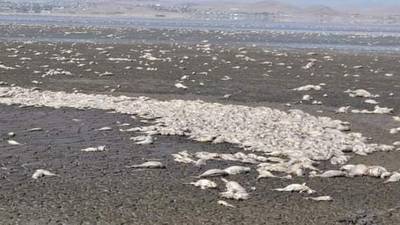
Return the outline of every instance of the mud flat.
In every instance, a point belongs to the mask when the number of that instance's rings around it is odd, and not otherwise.
[[[165,136],[156,132],[152,134],[152,145],[139,145],[130,139],[141,132],[123,132],[130,128],[145,127],[160,120],[151,116],[116,113],[112,107],[106,110],[72,107],[54,108],[52,104],[32,104],[46,101],[47,95],[31,99],[27,96],[1,92],[3,104],[8,99],[18,99],[17,105],[0,104],[0,149],[2,184],[0,188],[0,217],[4,224],[146,224],[381,224],[396,224],[400,222],[398,198],[398,183],[384,183],[385,179],[364,176],[356,177],[318,178],[309,176],[310,168],[303,168],[303,176],[293,175],[292,179],[272,178],[257,180],[258,164],[224,160],[209,160],[201,167],[176,162],[171,155],[186,151],[190,156],[202,151],[221,154],[252,153],[244,150],[245,144],[199,142],[184,136]],[[400,93],[399,55],[395,53],[296,49],[279,49],[271,47],[251,46],[237,42],[231,46],[212,41],[213,33],[186,32],[194,36],[192,42],[117,43],[94,43],[54,41],[23,42],[11,40],[0,42],[0,82],[2,90],[9,90],[15,87],[26,93],[30,91],[72,94],[77,92],[87,94],[82,103],[96,93],[112,97],[124,96],[133,97],[145,96],[157,102],[179,100],[193,102],[199,99],[208,104],[215,103],[240,107],[276,109],[284,113],[297,108],[315,117],[327,117],[344,121],[347,128],[332,127],[346,135],[352,132],[360,132],[365,138],[361,141],[366,144],[381,144],[393,146],[391,151],[379,151],[364,156],[349,152],[344,152],[349,158],[348,164],[380,165],[392,172],[399,170],[398,134],[390,131],[399,127]],[[218,178],[210,178],[218,184],[217,189],[203,190],[188,184],[207,169],[224,168],[233,165],[247,166],[251,168],[249,173],[225,177],[240,183],[249,193],[250,198],[243,201],[227,200],[234,208],[217,204],[225,184]],[[295,183],[305,183],[320,195],[329,195],[334,201],[312,201],[307,194],[276,192],[272,190]],[[134,170],[128,166],[152,160],[162,162],[166,169]],[[323,171],[341,168],[328,160],[316,161],[316,169]],[[47,169],[57,175],[35,179],[30,178],[36,169]],[[43,37],[55,35],[50,31],[31,26],[29,32],[42,32]],[[162,36],[164,31],[136,31],[132,35],[137,37],[151,33]],[[81,149],[105,145],[104,151],[85,152]],[[105,30],[93,31],[98,36],[108,36]],[[72,32],[66,28],[59,28],[59,33]],[[305,132],[305,141],[311,135]],[[11,139],[19,144],[9,144]],[[273,173],[282,177],[287,174]],[[276,155],[287,161],[285,156]]]

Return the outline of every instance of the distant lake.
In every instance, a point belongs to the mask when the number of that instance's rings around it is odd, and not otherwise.
[[[27,14],[25,15],[0,15],[0,23],[31,24],[63,25],[84,26],[120,27],[138,27],[161,28],[181,28],[204,29],[213,29],[268,30],[308,31],[355,32],[372,32],[396,34],[400,34],[400,26],[394,25],[376,25],[354,24],[327,24],[281,23],[276,23],[258,20],[209,20],[179,19],[157,18],[152,19],[146,18],[124,17],[109,16],[109,17],[66,16],[38,15]]]
[[[284,32],[288,32],[288,35],[295,34],[320,34],[324,36],[317,40],[302,40],[299,42],[294,38],[282,40],[274,40],[267,43],[249,38],[242,41],[242,43],[274,46],[277,47],[302,48],[353,49],[379,51],[400,51],[400,26],[382,25],[329,24],[279,23],[257,20],[206,20],[158,18],[152,19],[128,17],[114,17],[116,16],[102,17],[70,16],[36,15],[25,14],[27,15],[0,15],[0,24],[31,25],[47,25],[85,27],[128,28],[180,29],[205,30],[220,30],[229,32],[233,31]],[[66,38],[58,37],[58,41],[75,41],[77,42],[88,41],[92,37],[78,38]],[[352,40],[352,35],[366,36],[372,39],[369,43]],[[330,35],[340,35],[345,36],[346,42],[341,42],[337,37],[326,38]],[[123,39],[117,41],[127,43],[133,40]],[[51,38],[46,37],[42,37],[42,41],[51,41]],[[11,36],[6,39],[12,40]],[[98,41],[109,41],[96,39]]]

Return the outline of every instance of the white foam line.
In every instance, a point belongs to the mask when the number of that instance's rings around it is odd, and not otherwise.
[[[381,150],[387,149],[387,146],[366,143],[366,139],[362,135],[345,133],[340,130],[343,126],[341,121],[335,120],[325,117],[316,117],[298,110],[293,110],[287,113],[282,111],[266,107],[252,107],[203,102],[199,100],[195,101],[179,100],[161,101],[144,97],[137,98],[122,96],[117,97],[104,95],[43,91],[32,90],[19,87],[0,87],[0,103],[9,105],[18,104],[32,106],[43,106],[56,108],[67,107],[83,109],[88,108],[107,110],[113,110],[120,113],[135,114],[147,118],[157,118],[155,124],[147,127],[147,131],[164,135],[184,135],[194,140],[203,141],[223,142],[235,144],[244,149],[258,152],[261,154],[279,156],[293,160],[330,160],[334,164],[347,162],[348,156],[342,151],[352,151],[358,154],[365,154]]]

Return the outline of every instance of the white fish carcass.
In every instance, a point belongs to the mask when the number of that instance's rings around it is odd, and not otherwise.
[[[277,188],[272,190],[283,192],[297,192],[301,193],[306,192],[307,194],[311,194],[317,192],[307,186],[306,185],[305,183],[301,184],[291,184],[283,188]]]

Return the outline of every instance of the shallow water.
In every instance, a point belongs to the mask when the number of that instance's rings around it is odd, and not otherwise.
[[[293,23],[274,23],[266,21],[242,20],[222,20],[216,21],[206,20],[156,19],[152,19],[125,17],[82,17],[60,16],[26,15],[22,16],[16,15],[0,15],[0,24],[7,25],[35,25],[58,26],[95,28],[137,28],[156,29],[183,30],[222,31],[236,34],[236,32],[248,34],[238,40],[234,38],[224,37],[221,39],[217,39],[210,37],[210,43],[220,44],[229,42],[234,45],[251,45],[255,44],[259,46],[272,47],[304,49],[311,49],[315,48],[322,49],[357,51],[400,52],[400,26],[382,25],[384,26],[369,25],[315,24]],[[57,42],[102,43],[119,43],[123,44],[138,43],[166,43],[172,41],[153,36],[148,38],[138,37],[102,38],[92,34],[86,33],[79,34],[71,34],[67,38],[59,35],[41,34],[36,34],[32,36],[21,37],[21,35],[11,34],[13,35],[0,34],[0,39],[7,41],[34,41]],[[193,38],[187,38],[183,36],[176,39],[177,42],[191,44],[199,42]],[[276,35],[286,37],[276,39]]]

